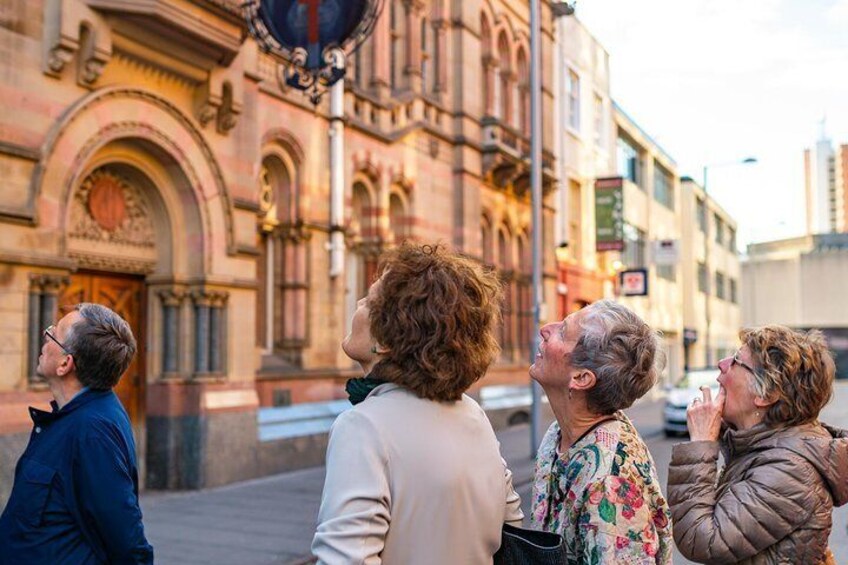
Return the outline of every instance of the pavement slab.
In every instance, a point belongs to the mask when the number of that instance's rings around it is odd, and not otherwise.
[[[325,474],[322,466],[206,490],[185,492],[144,492],[141,499],[146,531],[155,549],[157,563],[164,565],[220,564],[225,565],[302,565],[312,562],[310,551]],[[663,484],[667,482],[667,468],[672,446],[683,439],[665,439],[662,429],[662,398],[648,398],[628,410],[628,414],[649,446]],[[528,425],[520,425],[501,431],[498,436],[503,454],[513,472],[516,489],[521,496],[525,515],[529,516],[530,494],[534,466]],[[848,506],[835,510],[831,545],[838,563],[848,563]],[[835,397],[822,414],[822,420],[839,427],[848,428],[848,382],[839,382]],[[674,564],[690,563],[675,552]]]

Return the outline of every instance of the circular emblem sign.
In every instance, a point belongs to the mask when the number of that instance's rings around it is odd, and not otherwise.
[[[260,0],[259,15],[271,35],[283,48],[291,50],[301,48],[307,51],[306,69],[313,70],[322,67],[326,64],[322,56],[325,48],[332,46],[342,47],[355,36],[358,28],[365,18],[369,0]]]
[[[96,178],[89,192],[87,204],[91,215],[100,227],[109,232],[116,230],[123,222],[126,216],[126,204],[120,180],[108,175],[101,175]]]

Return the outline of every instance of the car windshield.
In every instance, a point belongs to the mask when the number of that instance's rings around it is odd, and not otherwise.
[[[719,374],[719,370],[705,370],[703,371],[693,371],[685,374],[683,378],[676,385],[677,388],[699,388],[703,386],[717,387],[717,383],[716,379]]]

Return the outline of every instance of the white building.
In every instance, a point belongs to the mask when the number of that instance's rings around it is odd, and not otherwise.
[[[700,185],[687,176],[681,181],[682,211],[682,251],[681,266],[684,292],[684,348],[686,365],[691,368],[713,366],[722,358],[731,354],[737,346],[741,319],[739,303],[740,263],[737,247],[737,223],[714,199],[708,196]]]
[[[563,316],[603,297],[611,279],[603,263],[604,257],[595,250],[594,186],[597,178],[614,175],[615,131],[610,94],[609,55],[575,15],[556,19],[555,67],[555,149],[557,164],[558,189],[553,199],[555,212],[554,239],[557,247],[558,277],[557,314]]]
[[[626,296],[619,285],[616,289],[619,300],[635,311],[654,328],[662,332],[668,357],[664,379],[668,384],[681,376],[684,368],[683,332],[684,324],[683,312],[684,294],[679,260],[670,264],[656,265],[654,259],[654,248],[661,241],[674,241],[678,246],[682,236],[681,217],[680,180],[675,161],[616,104],[615,107],[616,138],[618,175],[623,178],[623,225],[624,249],[616,260],[609,254],[617,270],[631,271],[641,269],[647,270],[647,294],[643,296]]]

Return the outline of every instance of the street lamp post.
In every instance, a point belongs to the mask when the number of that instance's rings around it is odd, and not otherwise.
[[[704,208],[706,217],[704,224],[704,267],[706,280],[704,285],[705,305],[705,333],[704,337],[705,357],[705,366],[710,367],[714,363],[713,359],[710,340],[711,334],[711,289],[714,279],[711,275],[710,270],[710,232],[709,228],[710,220],[710,216],[708,184],[708,170],[712,168],[735,165],[757,163],[756,157],[748,157],[741,160],[703,166],[703,182],[702,186],[704,194]]]
[[[541,120],[541,59],[540,0],[530,0],[531,52],[530,80],[531,96],[530,102],[531,112],[531,137],[530,142],[531,172],[532,228],[532,274],[533,320],[532,342],[530,354],[532,359],[539,347],[538,330],[540,324],[542,303],[544,299],[542,284],[541,244],[542,216],[542,201],[541,170],[542,164],[541,145],[542,141]],[[531,457],[535,454],[538,444],[538,430],[540,423],[541,390],[539,384],[531,380]]]
[[[544,297],[542,278],[542,156],[541,54],[541,0],[530,0],[530,89],[531,93],[530,104],[531,123],[530,136],[531,186],[532,274],[533,328],[531,332],[530,364],[535,361],[535,355],[540,345],[538,332],[541,322]],[[531,457],[534,457],[540,442],[538,437],[541,420],[541,389],[539,384],[531,380],[531,423],[530,427]],[[573,14],[576,0],[553,2],[551,5],[555,18]]]

